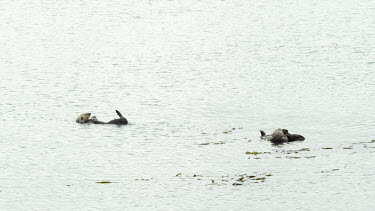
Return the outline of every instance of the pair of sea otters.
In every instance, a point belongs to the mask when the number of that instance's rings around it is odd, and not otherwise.
[[[128,124],[128,120],[124,117],[123,116],[117,109],[116,112],[119,117],[119,118],[111,120],[112,121],[106,122],[100,121],[95,117],[97,116],[92,116],[90,119],[91,113],[83,113],[78,116],[76,120],[77,123],[85,123],[102,124],[111,124],[122,125],[126,125]]]
[[[264,131],[260,130],[261,136],[262,139],[266,139],[271,142],[275,144],[279,144],[287,142],[300,141],[306,140],[305,139],[302,135],[296,134],[290,134],[288,130],[286,129],[276,129],[271,135],[267,135]],[[104,124],[109,124],[124,125],[128,125],[128,121],[117,109],[116,112],[119,117],[108,122],[99,121],[94,115],[90,119],[91,113],[84,113],[78,116],[76,120],[77,123],[83,123]]]
[[[284,142],[302,141],[306,139],[301,135],[297,134],[290,134],[288,130],[286,129],[277,129],[270,135],[266,135],[266,134],[264,131],[260,130],[261,136],[262,139],[266,139],[271,142],[275,144],[286,143]]]

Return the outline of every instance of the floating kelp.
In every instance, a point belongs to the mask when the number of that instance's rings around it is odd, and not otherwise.
[[[321,148],[324,149],[334,149],[330,147],[324,147],[326,148]]]
[[[242,177],[236,180],[237,181],[244,182],[242,181],[246,178]]]
[[[300,159],[302,157],[292,156],[286,156],[286,158],[291,159]]]
[[[137,181],[141,180],[142,181],[148,181],[154,179],[152,178],[145,179],[143,178],[141,179],[134,179]]]
[[[256,178],[253,180],[265,180],[267,178],[263,177],[259,177],[261,178]]]
[[[206,176],[198,174],[195,174],[191,177],[195,178],[200,181],[210,181],[210,183],[206,185],[215,185],[219,186],[224,185],[228,183],[230,183],[235,186],[236,185],[243,185],[247,180],[247,182],[252,181],[252,183],[264,182],[267,177],[270,177],[274,175],[270,173],[263,173],[261,174],[252,175],[242,174],[237,174],[233,176],[227,175],[219,176],[221,177],[215,176]]]
[[[105,184],[112,183],[114,182],[106,181],[98,181],[100,182],[96,182],[96,183]]]
[[[250,154],[254,155],[263,154],[271,154],[271,152],[260,152],[254,151],[250,152],[252,151],[248,151],[244,153],[246,154]]]
[[[228,134],[229,134],[233,132],[234,130],[239,129],[239,130],[244,128],[240,127],[238,128],[232,128],[229,130],[227,130],[221,133]]]
[[[246,151],[246,154],[250,154],[255,155],[262,154],[262,152],[251,151],[253,152],[248,151],[247,153]]]

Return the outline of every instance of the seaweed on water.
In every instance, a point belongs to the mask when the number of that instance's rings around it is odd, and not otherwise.
[[[267,178],[263,177],[259,177],[261,178],[256,178],[253,180],[265,180]]]
[[[247,151],[246,154],[251,154],[255,155],[262,154],[262,152],[258,152],[254,151],[250,152],[251,151]]]
[[[95,183],[106,184],[111,183],[113,182],[107,181],[100,181]]]
[[[237,181],[243,182],[244,181],[244,177],[242,175],[242,177],[236,180]]]
[[[300,159],[302,157],[292,156],[286,156],[286,158],[291,159]]]
[[[141,178],[143,179],[134,179],[137,181],[141,180],[142,181],[148,181],[154,178],[145,179]]]

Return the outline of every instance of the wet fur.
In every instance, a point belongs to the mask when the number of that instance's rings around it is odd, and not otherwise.
[[[277,129],[270,135],[266,135],[266,133],[264,131],[260,130],[261,136],[262,139],[266,139],[271,142],[275,144],[279,144],[287,142],[300,141],[306,140],[305,139],[302,135],[296,134],[290,134],[287,129]]]
[[[282,129],[283,133],[288,137],[288,141],[290,142],[297,141],[304,141],[305,139],[302,135],[296,134],[290,134],[287,129]]]
[[[76,120],[77,123],[85,123],[102,124],[109,124],[124,125],[128,124],[128,122],[126,118],[122,116],[122,115],[117,109],[116,112],[119,117],[120,118],[114,119],[112,120],[106,123],[106,122],[99,121],[94,115],[90,120],[91,113],[84,113],[78,116]]]
[[[76,120],[77,123],[86,123],[88,122],[91,115],[91,113],[83,113],[79,115]]]
[[[111,124],[122,125],[127,125],[128,123],[127,119],[124,117],[122,115],[117,109],[116,112],[119,117],[118,119],[115,119],[108,122],[107,124]]]

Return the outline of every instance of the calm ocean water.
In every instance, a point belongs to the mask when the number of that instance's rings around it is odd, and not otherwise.
[[[0,182],[0,210],[296,210],[374,210],[375,167],[374,162],[375,140],[375,2],[370,0],[358,1],[290,1],[159,1],[70,1],[0,1]],[[305,135],[306,141],[274,146],[259,138],[259,129],[271,132],[277,128],[287,128],[290,132]],[[90,112],[101,120],[108,121],[116,117],[115,109],[119,109],[130,122],[127,126],[76,124],[75,119],[80,113]]]

